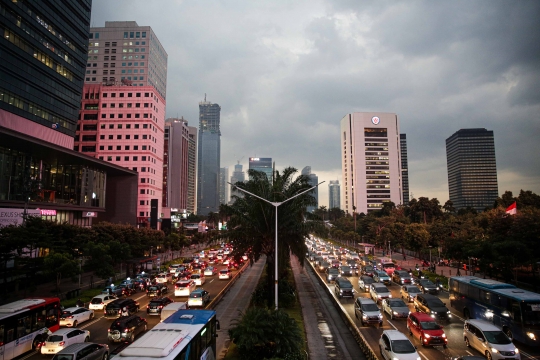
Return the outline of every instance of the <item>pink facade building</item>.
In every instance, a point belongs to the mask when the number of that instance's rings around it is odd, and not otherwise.
[[[137,223],[141,226],[146,226],[149,221],[151,200],[158,199],[158,216],[162,213],[164,144],[165,110],[165,100],[153,86],[108,86],[100,84],[85,84],[83,89],[82,102],[75,138],[75,150],[97,158],[138,172]]]

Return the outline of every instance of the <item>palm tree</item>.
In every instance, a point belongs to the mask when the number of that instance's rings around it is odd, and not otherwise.
[[[269,292],[268,305],[271,306],[274,296],[273,286],[274,282],[275,246],[275,207],[266,202],[244,192],[244,197],[233,195],[236,200],[231,206],[227,206],[227,212],[231,215],[228,225],[228,231],[221,236],[228,237],[233,244],[235,256],[240,256],[245,253],[250,253],[250,261],[256,261],[264,254],[267,258],[267,284]],[[287,261],[291,253],[297,256],[302,264],[306,251],[305,238],[321,224],[315,221],[305,221],[306,207],[316,205],[316,199],[308,192],[278,206],[278,263],[283,264]],[[290,167],[283,170],[281,174],[276,170],[273,181],[269,181],[264,173],[253,170],[248,171],[250,180],[244,183],[237,182],[236,186],[271,202],[282,202],[310,188],[309,178],[302,175],[293,179],[293,175],[298,171],[294,168]],[[283,278],[287,273],[283,270],[278,274],[279,279]]]

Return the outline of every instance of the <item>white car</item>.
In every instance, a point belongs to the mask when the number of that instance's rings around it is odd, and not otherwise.
[[[170,273],[159,273],[155,280],[158,283],[166,283],[172,280],[172,274]]]
[[[79,324],[85,321],[90,320],[94,318],[94,311],[92,310],[81,307],[71,307],[63,310],[60,319],[60,326],[75,327]]]
[[[41,348],[41,354],[55,354],[72,344],[87,342],[90,340],[90,332],[87,330],[83,330],[74,328],[64,329],[60,329],[48,336],[48,337],[42,345]]]
[[[222,279],[229,280],[231,278],[231,274],[230,270],[227,269],[223,269],[219,271],[219,277],[220,281]]]
[[[204,270],[204,275],[207,276],[211,276],[216,274],[217,273],[217,269],[215,267],[209,266]]]
[[[406,335],[396,330],[385,330],[381,336],[379,343],[379,348],[383,359],[415,360],[419,360],[421,359],[415,347],[407,337]]]
[[[191,275],[191,280],[193,280],[195,282],[196,286],[202,286],[205,282],[205,278],[204,273],[195,273]]]
[[[89,309],[94,310],[102,310],[106,306],[105,305],[114,300],[118,299],[118,297],[114,295],[111,295],[101,294],[96,296],[91,300],[89,305]]]
[[[190,295],[192,291],[196,289],[196,285],[194,281],[190,280],[182,280],[175,283],[175,296],[180,297],[180,296],[185,297],[189,296]]]

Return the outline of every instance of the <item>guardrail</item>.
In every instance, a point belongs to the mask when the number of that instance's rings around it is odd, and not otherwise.
[[[245,263],[238,271],[228,283],[210,302],[205,308],[206,309],[213,309],[230,289],[239,278],[246,269],[249,264],[248,260]]]
[[[314,266],[312,262],[308,260],[307,262],[309,263],[311,268],[315,273],[317,278],[325,290],[329,295],[334,305],[338,310],[342,318],[346,323],[349,329],[360,347],[364,353],[368,360],[379,360],[379,358],[371,347],[368,342],[358,329],[354,320],[350,318],[345,309],[341,304],[341,303],[335,296],[331,290],[326,286],[326,282],[321,276]]]

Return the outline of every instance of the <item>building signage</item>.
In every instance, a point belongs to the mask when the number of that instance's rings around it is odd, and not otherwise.
[[[97,217],[97,212],[83,212],[82,216],[85,217]]]
[[[250,161],[258,161],[261,159],[257,158],[250,158]]]
[[[0,208],[0,227],[10,225],[21,225],[23,222],[24,209],[12,208]],[[27,216],[41,216],[40,210],[32,209],[27,209]]]
[[[380,118],[376,116],[373,116],[371,120],[374,125],[378,125],[380,122]]]
[[[41,209],[40,211],[42,216],[56,216],[57,214],[56,210],[46,209]]]

